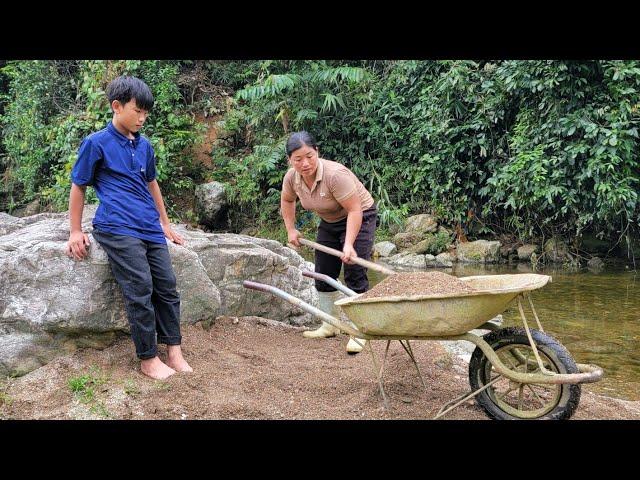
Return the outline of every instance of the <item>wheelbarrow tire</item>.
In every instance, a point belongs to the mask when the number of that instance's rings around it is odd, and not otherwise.
[[[575,362],[565,347],[553,337],[540,331],[532,329],[530,331],[538,350],[543,353],[553,364],[558,373],[580,373]],[[558,420],[569,419],[577,408],[581,394],[581,384],[561,384],[559,397],[553,409],[534,419],[554,419]],[[531,349],[525,329],[521,327],[507,327],[485,334],[483,338],[494,351],[503,347],[511,345],[522,345]],[[482,387],[489,381],[488,377],[491,373],[490,362],[480,348],[476,347],[471,357],[469,365],[469,380],[473,392]],[[492,386],[475,396],[477,402],[490,418],[499,420],[516,419],[522,419],[503,410],[494,400],[489,391]]]

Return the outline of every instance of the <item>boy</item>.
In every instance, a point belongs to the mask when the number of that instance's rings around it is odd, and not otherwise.
[[[193,371],[182,356],[179,314],[180,300],[165,237],[180,245],[184,244],[183,238],[171,229],[156,177],[154,150],[147,139],[138,133],[154,103],[150,88],[142,81],[134,77],[121,76],[113,80],[107,87],[107,95],[114,116],[106,128],[85,137],[79,149],[78,158],[71,172],[72,185],[69,199],[70,227],[67,255],[79,261],[86,257],[90,239],[80,230],[86,186],[93,185],[100,202],[93,223],[93,236],[106,251],[112,271],[122,290],[136,353],[141,360],[141,373],[155,379],[164,379],[175,373]],[[157,343],[167,344],[168,359],[165,364],[157,357]]]

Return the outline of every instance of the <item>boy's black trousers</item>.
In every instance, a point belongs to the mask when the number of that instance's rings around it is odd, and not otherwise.
[[[129,236],[112,234],[94,229],[92,234],[108,255],[109,263],[116,280],[122,290],[132,336],[138,358],[149,359],[157,356],[157,343],[172,345],[181,345],[180,320],[180,298],[176,288],[176,278],[173,271],[167,245],[155,243]]]

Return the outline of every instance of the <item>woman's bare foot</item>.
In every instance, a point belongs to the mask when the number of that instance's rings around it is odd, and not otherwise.
[[[164,363],[163,363],[157,356],[151,359],[141,360],[141,369],[142,373],[154,379],[159,379],[157,380],[165,379],[177,372],[172,368]]]
[[[180,345],[167,345],[167,352],[168,356],[166,364],[178,372],[193,372],[193,370],[186,361],[183,357]]]

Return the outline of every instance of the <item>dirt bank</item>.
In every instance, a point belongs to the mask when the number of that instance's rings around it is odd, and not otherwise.
[[[426,392],[422,388],[413,366],[397,341],[392,345],[385,377],[385,386],[391,400],[390,411],[383,410],[369,355],[361,354],[350,356],[345,352],[346,336],[329,339],[313,340],[302,338],[301,329],[254,317],[237,318],[220,318],[208,331],[202,324],[183,327],[185,356],[195,369],[194,374],[177,374],[164,381],[154,381],[140,374],[131,339],[125,337],[105,350],[86,349],[58,359],[21,378],[8,380],[0,387],[0,419],[84,419],[91,418],[130,419],[428,419],[434,416],[443,404],[468,390],[466,366],[462,360],[450,354],[437,342],[414,342],[414,351],[428,387]],[[574,419],[640,419],[640,402],[627,402],[594,394],[584,384],[582,398]],[[444,419],[487,419],[474,401],[453,410]],[[375,342],[376,351],[382,353],[384,342]]]

